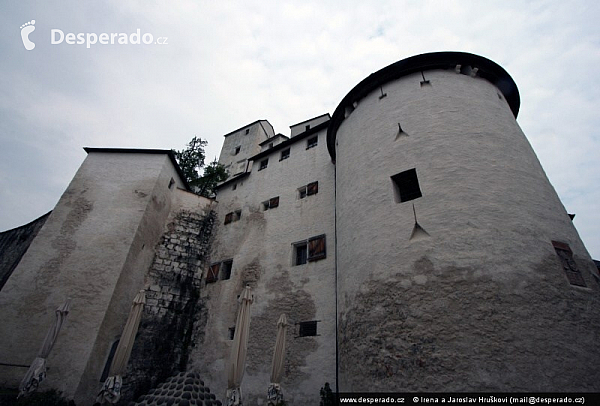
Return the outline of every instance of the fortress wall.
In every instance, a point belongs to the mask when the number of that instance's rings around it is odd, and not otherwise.
[[[337,131],[336,162],[339,306],[340,390],[448,390],[598,390],[597,359],[590,353],[598,330],[598,288],[591,259],[502,94],[493,84],[481,78],[456,73],[452,70],[425,70],[429,85],[422,86],[420,72],[383,84],[384,99],[378,87],[359,102]],[[414,168],[423,197],[398,204],[391,176]],[[587,286],[583,288],[570,285],[551,240],[568,243]],[[428,235],[419,232],[412,240],[415,211],[419,223]]]

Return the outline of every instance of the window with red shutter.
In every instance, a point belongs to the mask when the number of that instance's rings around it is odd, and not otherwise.
[[[308,242],[308,261],[315,261],[326,257],[326,252],[325,235],[321,235],[316,237],[310,238]]]
[[[206,279],[206,283],[213,283],[217,281],[219,272],[220,265],[221,264],[218,263],[211,265],[208,270]]]
[[[317,193],[318,193],[318,182],[313,182],[307,185],[307,195],[313,195]]]

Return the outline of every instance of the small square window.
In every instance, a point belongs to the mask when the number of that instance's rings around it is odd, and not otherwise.
[[[260,161],[259,171],[267,168],[268,164],[268,159],[267,159]]]
[[[318,144],[318,136],[316,136],[311,138],[307,140],[307,145],[306,149],[309,149],[317,146]]]
[[[391,177],[393,183],[395,202],[400,203],[416,199],[422,196],[415,168],[401,172]]]
[[[308,250],[306,241],[298,244],[294,245],[294,252],[295,256],[294,261],[294,265],[299,266],[297,265],[302,265],[307,263],[307,258]]]
[[[284,149],[281,153],[280,161],[284,160],[288,158],[289,158],[290,154],[290,148]]]
[[[298,336],[300,337],[313,336],[317,336],[317,321],[305,321],[307,322],[302,322],[298,323],[299,325],[299,331]]]
[[[231,275],[232,267],[232,260],[228,260],[221,263],[220,272],[220,280],[226,280],[230,279]]]
[[[235,149],[234,155],[240,154],[239,153],[241,149],[240,145],[239,147],[238,145]]]
[[[308,131],[310,128],[310,124],[309,124],[305,126],[305,131]]]

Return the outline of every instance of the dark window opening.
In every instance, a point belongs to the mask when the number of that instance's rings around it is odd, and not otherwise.
[[[229,336],[229,340],[233,340],[234,339],[235,331],[235,325],[234,327],[230,327],[228,330]]]
[[[308,131],[310,128],[310,124],[309,124],[305,126],[305,131]]]
[[[298,336],[300,337],[313,336],[317,336],[317,321],[309,321],[305,322],[301,322],[297,324],[299,324],[299,331]]]
[[[268,159],[266,159],[260,162],[259,170],[258,168],[259,171],[267,168],[268,164]]]
[[[232,186],[232,190],[236,190],[237,188],[237,183],[234,183]]]
[[[233,213],[227,213],[225,217],[225,219],[224,224],[226,225],[232,222],[233,217]]]
[[[583,287],[587,287],[582,275],[573,259],[573,255],[571,250],[568,244],[556,241],[551,241],[555,249],[556,253],[560,260],[568,280],[571,285],[579,286]]]
[[[318,144],[318,137],[316,136],[307,140],[307,145],[306,149],[309,149],[317,146]]]
[[[234,155],[235,155],[239,154],[241,148],[242,147],[238,146],[235,148],[235,152]]]
[[[308,251],[307,247],[306,242],[305,242],[295,246],[295,264],[296,266],[306,264],[307,262],[307,255]]]
[[[395,195],[395,199],[397,203],[405,202],[419,198],[422,196],[415,168],[408,170],[392,176],[391,177],[393,183]]]
[[[262,203],[263,207],[263,211],[264,211],[278,207],[279,203],[279,196],[272,198]]]
[[[234,217],[233,221],[237,221],[241,219],[241,217],[242,211],[240,210],[236,210],[234,213]]]
[[[232,267],[232,260],[228,260],[230,261],[226,261],[222,262],[221,267],[221,271],[220,280],[226,280],[230,279],[231,275]]]
[[[302,199],[306,197],[307,195],[307,193],[306,186],[305,186],[298,189],[299,193],[299,198]]]
[[[175,184],[175,181],[172,177],[169,182],[168,188],[171,189],[172,189]]]
[[[273,142],[272,142],[268,144],[268,149],[269,149],[273,148],[273,144],[274,146]]]
[[[281,161],[285,159],[289,158],[290,154],[290,148],[288,148],[284,150],[281,152],[280,162]]]
[[[248,135],[250,131],[250,129],[246,129],[245,132],[246,135]]]
[[[310,183],[309,184],[298,189],[299,195],[299,199],[302,199],[308,196],[310,196],[318,193],[318,181]]]

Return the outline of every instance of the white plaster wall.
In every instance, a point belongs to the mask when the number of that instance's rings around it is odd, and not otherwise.
[[[306,132],[306,125],[308,125],[312,128],[316,127],[316,126],[329,120],[330,118],[329,114],[325,114],[314,118],[297,124],[290,127],[291,137],[295,137],[297,135]]]
[[[154,247],[159,238],[177,186],[184,187],[166,154],[110,153],[90,152],[44,226],[32,244],[0,295],[0,301],[3,311],[0,317],[0,359],[17,364],[28,364],[33,360],[54,317],[54,309],[68,297],[72,298],[72,309],[48,361],[48,379],[42,384],[47,388],[55,387],[82,404],[90,404],[99,389],[99,379],[111,344],[121,332],[136,292],[144,287],[144,276],[153,257]],[[2,371],[2,383],[8,386],[15,386],[26,370]],[[168,186],[171,177],[177,182],[171,190]]]
[[[597,286],[591,275],[593,264],[567,214],[500,92],[488,81],[439,70],[424,72],[431,85],[420,87],[420,72],[383,85],[385,99],[378,88],[362,100],[337,131],[336,160],[339,314],[342,332],[340,339],[340,390],[485,390],[504,389],[549,390],[561,381],[561,389],[589,387],[591,381],[566,383],[543,372],[557,373],[563,358],[559,355],[543,366],[539,360],[548,349],[531,338],[514,339],[526,354],[486,363],[476,359],[512,347],[511,341],[496,343],[510,324],[515,336],[550,334],[567,349],[576,338],[570,332],[579,323],[554,314],[571,301],[590,308],[597,299]],[[550,241],[555,239],[569,244],[590,289],[570,287]],[[390,176],[415,167],[423,197],[404,203],[395,203]],[[490,327],[477,308],[488,294],[492,297],[512,297],[505,303],[497,303],[486,310],[507,316]],[[414,224],[413,202],[420,225],[430,234],[431,238],[409,241]],[[556,290],[565,293],[555,308],[539,309]],[[410,347],[431,346],[431,352],[421,360],[411,358]],[[549,325],[536,329],[521,323],[523,318],[544,318]],[[362,354],[358,347],[383,346],[382,356]],[[388,344],[379,336],[387,328],[409,335],[390,335]],[[577,361],[565,361],[585,375],[577,363],[587,358],[579,353]],[[385,322],[373,331],[378,308]],[[446,363],[447,370],[436,366],[435,362]],[[492,336],[478,336],[478,331],[487,331]],[[398,136],[398,122],[406,133]],[[507,368],[523,368],[518,372],[506,372]],[[591,342],[582,339],[581,350]],[[449,333],[460,323],[460,332]],[[522,315],[508,314],[522,309]],[[462,307],[470,297],[471,306]],[[597,320],[589,311],[586,317]],[[378,369],[384,373],[376,379]]]
[[[230,176],[245,171],[247,159],[261,151],[260,143],[275,135],[272,126],[266,120],[262,120],[225,136],[220,156],[218,162],[222,165],[226,167]],[[235,148],[240,146],[240,152],[235,156]],[[250,132],[246,135],[246,129]],[[244,168],[240,172],[239,167]]]
[[[237,296],[247,282],[253,287],[256,300],[252,307],[249,349],[246,372],[242,386],[243,391],[251,403],[263,404],[266,398],[273,349],[275,342],[277,318],[285,310],[291,323],[287,336],[288,343],[286,375],[282,384],[289,404],[316,404],[319,400],[319,390],[326,381],[335,386],[335,288],[334,201],[334,169],[328,154],[323,130],[318,134],[319,146],[306,150],[306,138],[291,145],[290,158],[279,162],[280,151],[274,151],[269,157],[269,166],[258,172],[259,162],[255,162],[250,176],[238,182],[235,191],[231,184],[221,189],[218,194],[218,212],[211,262],[233,259],[233,269],[231,279],[208,284],[203,291],[207,298],[208,314],[205,342],[193,356],[194,365],[202,371],[206,382],[219,397],[224,398],[227,384],[225,366],[229,356],[231,342],[228,338],[228,328],[234,326],[237,310]],[[326,233],[327,255],[325,259],[299,266],[292,266],[292,243]],[[292,323],[319,319],[317,337],[294,338],[298,327]],[[319,181],[319,193],[298,200],[297,189],[314,181]],[[279,207],[266,211],[262,211],[261,202],[279,195]],[[225,214],[239,209],[243,210],[241,220],[224,225]]]

